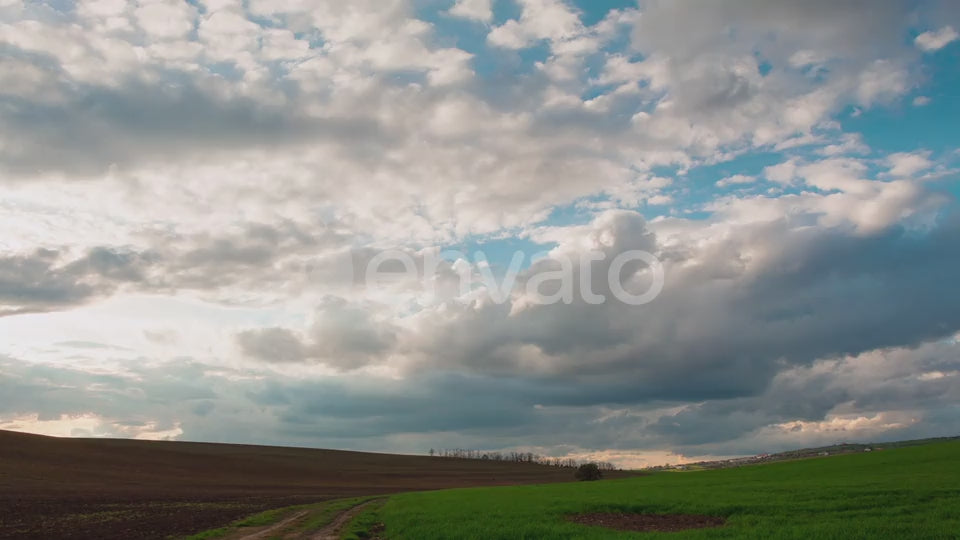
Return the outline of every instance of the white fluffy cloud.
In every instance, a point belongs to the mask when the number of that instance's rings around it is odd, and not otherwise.
[[[520,49],[542,40],[548,40],[556,47],[556,43],[574,39],[584,31],[581,21],[572,8],[562,0],[519,0],[522,11],[519,19],[511,19],[503,24],[492,29],[488,36],[488,42],[495,46],[511,49]]]
[[[915,38],[915,42],[918,47],[927,52],[937,51],[960,37],[960,34],[950,26],[946,26],[937,30],[924,32],[920,34]]]
[[[134,12],[138,25],[146,32],[149,37],[162,40],[169,39],[184,38],[195,26],[196,12],[192,6],[186,2],[157,0],[141,2]]]
[[[493,16],[492,5],[492,0],[456,0],[455,4],[447,11],[450,15],[483,22],[490,22]]]
[[[930,168],[934,165],[933,164],[926,153],[894,153],[887,156],[887,160],[891,167],[889,173],[894,176],[901,177],[908,177]]]

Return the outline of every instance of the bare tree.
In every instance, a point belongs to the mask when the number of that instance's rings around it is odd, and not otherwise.
[[[551,457],[543,456],[530,452],[512,451],[508,452],[475,450],[458,448],[454,449],[442,449],[436,450],[431,448],[429,454],[432,456],[452,458],[536,464],[561,468],[569,468],[574,469],[589,464],[596,467],[598,471],[613,471],[618,470],[614,464],[607,462],[582,461],[571,458]]]

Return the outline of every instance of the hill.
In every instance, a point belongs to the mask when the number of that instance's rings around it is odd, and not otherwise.
[[[694,462],[675,465],[665,465],[649,467],[646,471],[669,470],[690,470],[715,469],[791,460],[833,456],[855,453],[878,451],[939,443],[960,441],[960,437],[956,436],[876,443],[840,443],[826,446],[798,449],[775,453],[750,456],[719,460]]]
[[[344,497],[457,487],[570,481],[572,471],[533,464],[299,448],[183,442],[60,438],[0,431],[0,538],[162,538],[212,527],[266,508]]]
[[[638,478],[552,485],[462,489],[396,495],[357,520],[371,525],[383,539],[410,538],[425,540],[448,538],[481,538],[488,540],[523,538],[552,539],[611,539],[636,537],[633,531],[670,532],[669,538],[739,538],[869,540],[884,538],[957,538],[960,521],[960,441],[919,445],[903,445],[883,450],[722,469],[687,472],[659,472]]]

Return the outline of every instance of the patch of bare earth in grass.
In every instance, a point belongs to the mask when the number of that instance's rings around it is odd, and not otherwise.
[[[649,514],[627,513],[587,513],[569,516],[567,520],[583,525],[603,527],[623,531],[652,532],[676,532],[693,529],[719,527],[725,525],[725,519],[717,516],[681,514]]]

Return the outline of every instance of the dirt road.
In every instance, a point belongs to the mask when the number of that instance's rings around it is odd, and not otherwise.
[[[271,525],[252,528],[246,528],[239,529],[225,536],[223,540],[266,540],[280,538],[287,540],[339,540],[344,530],[351,520],[370,505],[382,501],[382,498],[366,501],[341,511],[334,516],[331,522],[318,530],[307,532],[302,529],[319,509],[308,509],[295,512]]]
[[[304,518],[308,515],[309,511],[300,511],[274,524],[252,532],[245,530],[243,535],[236,538],[236,540],[265,540],[273,537],[277,533],[291,526],[298,521]]]
[[[376,499],[359,504],[342,512],[329,524],[318,531],[311,537],[311,540],[339,540],[344,528],[353,518],[367,507],[383,499]]]

